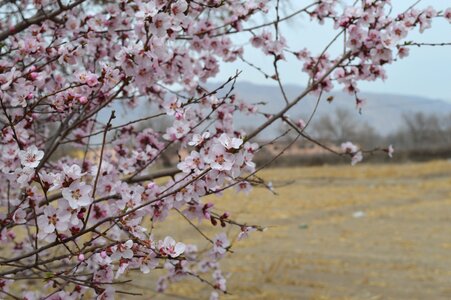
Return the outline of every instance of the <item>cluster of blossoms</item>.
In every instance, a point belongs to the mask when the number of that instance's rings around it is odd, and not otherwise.
[[[287,41],[274,25],[282,20],[248,28],[252,22],[275,8],[273,0],[238,1],[142,0],[97,1],[81,0],[62,1],[44,0],[26,0],[1,4],[0,37],[0,148],[0,295],[20,299],[78,299],[82,298],[113,299],[121,290],[121,278],[130,272],[162,272],[153,289],[164,292],[171,283],[192,276],[210,285],[212,300],[227,292],[226,273],[221,270],[219,260],[229,253],[234,240],[240,240],[261,227],[238,223],[229,213],[216,209],[208,195],[219,195],[228,188],[247,193],[256,182],[252,177],[258,169],[252,159],[261,148],[252,140],[308,94],[329,92],[336,83],[358,98],[357,81],[385,78],[384,66],[408,55],[407,34],[417,27],[422,32],[430,27],[433,18],[444,18],[451,22],[451,10],[442,11],[412,8],[398,15],[390,14],[389,1],[375,0],[359,1],[359,5],[344,8],[335,0],[316,1],[291,16],[306,14],[320,23],[330,19],[346,38],[346,52],[335,58],[327,52],[312,54],[306,49],[290,51]],[[283,62],[290,53],[296,55],[311,79],[308,87],[280,111],[267,116],[267,121],[249,133],[234,126],[234,117],[237,113],[259,114],[259,107],[240,100],[232,93],[236,75],[225,84],[211,91],[204,84],[219,73],[220,62],[233,62],[245,55],[245,48],[232,42],[235,34],[248,35],[252,46],[260,49],[277,63]],[[206,237],[207,246],[186,244],[169,236],[160,236],[154,225],[160,223],[177,237],[177,230],[166,219],[172,213],[181,213],[188,221],[188,227],[205,221],[218,228],[236,227],[234,238],[220,231],[213,237]],[[147,116],[124,124],[113,124],[114,112],[106,119],[102,115],[119,106],[131,114],[143,107],[150,102]],[[351,154],[353,163],[362,160],[362,151],[351,143],[344,143],[342,153]],[[301,120],[294,127],[302,131],[308,126]],[[159,122],[163,127],[148,125],[147,120]],[[392,146],[384,150],[391,156]]]

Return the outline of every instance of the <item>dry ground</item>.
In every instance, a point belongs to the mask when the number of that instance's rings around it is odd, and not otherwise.
[[[225,198],[215,198],[218,208],[228,208],[234,218],[240,221],[268,226],[268,230],[263,233],[253,233],[251,238],[234,244],[234,253],[224,260],[224,271],[229,272],[229,290],[232,294],[221,299],[451,299],[451,161],[437,161],[429,163],[345,166],[333,166],[267,170],[260,175],[277,185],[292,181],[291,184],[275,188],[279,195],[275,196],[263,189],[256,189],[251,195],[238,197],[233,193],[226,193]],[[172,295],[184,295],[180,299],[208,298],[209,289],[193,280],[186,284],[181,284],[168,291]],[[187,226],[178,236],[198,240],[197,234],[191,227]],[[148,287],[154,285],[149,277],[141,277],[139,285]],[[174,231],[183,221],[180,217],[174,216]],[[154,299],[175,299],[179,297],[160,295]],[[364,216],[356,218],[355,212],[363,212]],[[211,237],[213,232],[202,226]],[[229,232],[233,237],[237,232]],[[145,296],[136,298],[149,299]]]

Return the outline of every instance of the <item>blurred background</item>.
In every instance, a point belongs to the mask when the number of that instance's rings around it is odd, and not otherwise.
[[[361,110],[356,108],[355,98],[337,90],[324,96],[322,102],[313,96],[306,98],[288,113],[293,120],[311,120],[305,132],[329,147],[338,150],[341,143],[351,141],[364,150],[394,145],[395,151],[393,159],[384,154],[366,155],[362,164],[352,167],[348,158],[339,157],[302,138],[298,140],[265,170],[258,174],[274,189],[255,188],[249,195],[238,195],[228,190],[222,198],[212,197],[216,208],[229,211],[233,219],[246,224],[265,226],[266,232],[252,232],[250,238],[242,241],[234,239],[239,232],[228,231],[234,253],[227,256],[223,262],[223,271],[227,274],[229,295],[223,295],[221,299],[451,299],[451,132],[451,57],[449,47],[414,47],[407,59],[397,62],[387,68],[388,80],[361,84],[359,94],[366,102]],[[234,90],[239,99],[258,104],[260,111],[271,114],[284,105],[276,82],[267,79],[258,71],[243,62],[223,65],[215,82],[206,83],[209,88],[216,88],[237,70],[242,71]],[[290,48],[295,52],[307,46],[313,53],[320,53],[333,35],[332,24],[312,25],[307,18],[282,24]],[[146,296],[142,299],[196,299],[209,297],[210,290],[195,279],[173,286],[165,295],[149,292],[149,283],[155,284],[154,278],[143,277],[133,288],[140,289]],[[289,99],[298,95],[307,84],[307,77],[303,77],[301,63],[288,57],[280,72]],[[412,40],[419,42],[449,42],[449,24],[436,22],[425,34],[414,34]],[[171,215],[172,220],[179,233],[170,232],[175,238],[207,245],[206,241],[178,215]],[[257,165],[261,165],[282,151],[295,137],[289,132],[257,154]],[[272,59],[249,47],[244,59],[271,73]],[[265,119],[264,115],[256,116],[238,115],[235,120],[237,129],[251,130]],[[260,144],[267,143],[289,129],[281,123],[277,123],[256,137]],[[450,1],[422,1],[422,7],[432,3],[439,8],[449,6]],[[409,1],[392,1],[395,12],[408,7]],[[128,115],[126,111],[116,108],[123,121],[136,119],[137,115]],[[170,166],[177,162],[178,157],[174,148],[174,155],[167,155],[166,164]],[[207,223],[198,227],[210,237],[215,234]],[[286,15],[303,3],[288,1]],[[246,46],[250,41],[237,36],[237,41]],[[164,123],[143,125],[164,129]],[[339,45],[331,48],[332,53],[342,50]],[[164,227],[157,229],[163,234]]]
[[[228,275],[228,290],[231,295],[221,295],[221,299],[445,299],[451,299],[451,262],[450,258],[451,244],[451,162],[446,160],[433,160],[428,162],[360,164],[354,167],[347,165],[334,166],[330,165],[266,169],[260,176],[272,182],[276,196],[266,189],[258,188],[246,196],[238,196],[232,191],[227,192],[224,197],[212,199],[218,208],[229,210],[233,219],[250,224],[259,224],[268,228],[265,232],[252,232],[247,240],[236,241],[237,232],[228,230],[228,235],[233,243],[233,252],[222,261],[223,272]],[[133,287],[141,290],[154,299],[205,299],[209,297],[210,290],[194,279],[175,285],[165,294],[149,294],[148,286],[153,280],[146,276]],[[191,227],[184,226],[185,220],[177,215],[172,215],[173,225],[181,229],[178,237],[207,246],[207,242]],[[198,227],[208,235],[214,236],[210,226],[204,224]]]
[[[231,216],[239,221],[268,227],[266,232],[253,232],[249,239],[233,242],[234,253],[225,259],[223,269],[229,276],[228,290],[232,293],[221,298],[229,299],[451,299],[451,148],[451,56],[449,47],[412,47],[409,57],[387,67],[388,80],[360,84],[360,95],[365,101],[362,111],[355,108],[355,98],[337,90],[327,95],[318,104],[317,97],[308,97],[288,113],[292,119],[307,121],[314,115],[305,132],[332,148],[350,140],[363,149],[393,145],[396,150],[392,159],[382,154],[365,156],[363,164],[351,167],[348,158],[338,157],[301,138],[259,175],[274,186],[274,192],[259,187],[245,197],[229,190],[223,198],[213,199],[219,209],[230,209]],[[245,63],[223,64],[217,83],[210,83],[210,87],[216,86],[238,70],[242,71],[234,90],[240,98],[260,105],[261,112],[274,113],[283,103],[276,81],[266,80],[261,73]],[[297,51],[306,47],[319,54],[334,34],[331,24],[314,25],[306,18],[282,24],[290,49]],[[289,99],[298,95],[306,85],[308,78],[302,75],[300,62],[288,57],[281,67],[281,75]],[[194,281],[178,286],[165,295],[158,295],[156,299],[197,299],[201,295],[207,297],[209,292]],[[417,42],[449,41],[450,25],[445,21],[434,23],[431,30],[423,34],[415,33],[411,39]],[[294,135],[287,135],[257,154],[257,163],[261,165],[280,151],[293,140]],[[271,74],[272,60],[250,46],[244,58]],[[260,143],[268,142],[288,129],[280,122],[257,136]],[[235,120],[239,128],[252,129],[265,118],[241,115]],[[450,5],[449,1],[422,1],[421,6],[434,5],[439,9]],[[409,1],[393,1],[394,12],[407,8]],[[301,1],[288,1],[287,14],[301,6]],[[203,243],[189,227],[181,236],[189,236]],[[242,39],[242,46],[248,45],[248,39]],[[342,51],[340,44],[331,51]],[[236,232],[229,232],[229,237],[236,237]],[[179,218],[174,218],[174,222],[184,222]],[[209,227],[200,225],[208,233]]]

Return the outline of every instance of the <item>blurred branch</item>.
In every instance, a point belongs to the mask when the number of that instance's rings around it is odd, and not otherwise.
[[[40,23],[47,20],[53,20],[62,13],[71,9],[81,4],[87,0],[79,0],[73,3],[62,7],[61,4],[59,9],[49,13],[48,14],[43,11],[39,11],[32,17],[24,20],[18,23],[11,28],[0,33],[0,41],[6,40],[9,36],[14,35],[23,31],[32,25]]]

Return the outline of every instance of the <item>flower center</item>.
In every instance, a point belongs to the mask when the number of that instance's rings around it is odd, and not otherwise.
[[[31,163],[36,161],[36,157],[35,154],[29,154],[27,157],[27,162]]]
[[[56,225],[56,224],[58,220],[57,216],[55,214],[51,216],[48,216],[49,224],[51,224]]]
[[[219,164],[223,164],[225,161],[224,157],[221,153],[221,155],[216,155],[215,163],[216,162]]]
[[[77,190],[71,191],[72,198],[77,199],[75,200],[79,200],[80,196],[81,198],[81,193],[80,189],[75,189]]]

